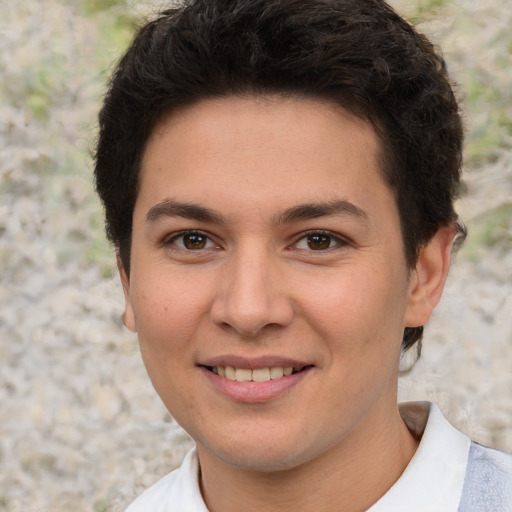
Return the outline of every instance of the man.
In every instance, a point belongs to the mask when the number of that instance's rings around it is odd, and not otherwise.
[[[443,61],[429,42],[381,0],[195,0],[168,10],[142,28],[115,71],[101,114],[96,166],[96,186],[105,205],[108,233],[117,248],[118,264],[126,298],[125,325],[138,333],[143,358],[154,387],[171,413],[197,443],[180,467],[142,495],[128,511],[335,510],[407,511],[508,510],[512,503],[512,457],[474,444],[448,424],[434,404],[396,404],[400,355],[421,341],[423,327],[440,298],[447,274],[453,242],[463,233],[452,205],[460,179],[462,130],[458,108]]]

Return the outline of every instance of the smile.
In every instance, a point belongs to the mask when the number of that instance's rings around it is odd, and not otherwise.
[[[248,361],[242,358],[230,357],[231,362],[211,361],[207,364],[198,365],[213,389],[229,400],[240,403],[265,403],[285,397],[291,390],[305,379],[315,369],[315,365],[288,360],[277,361],[273,358],[262,358],[258,361],[254,360]],[[261,359],[268,359],[264,363]]]
[[[305,368],[295,368],[290,366],[284,367],[278,366],[258,368],[256,369],[236,368],[232,366],[215,366],[206,368],[213,373],[229,380],[241,382],[266,382],[272,380],[277,380],[301,371]]]

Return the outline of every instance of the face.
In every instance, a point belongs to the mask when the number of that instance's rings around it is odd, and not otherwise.
[[[301,98],[228,97],[196,103],[161,123],[150,138],[142,165],[140,190],[134,211],[130,277],[123,275],[126,298],[125,325],[138,332],[143,359],[154,387],[173,416],[195,438],[200,455],[238,466],[266,470],[291,468],[363,440],[396,411],[396,385],[403,328],[421,322],[410,306],[415,282],[405,264],[399,217],[393,194],[383,181],[378,162],[379,143],[371,126],[329,103]]]

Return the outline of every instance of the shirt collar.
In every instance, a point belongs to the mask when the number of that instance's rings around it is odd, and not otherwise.
[[[412,433],[422,438],[414,456],[400,478],[382,498],[366,512],[433,512],[457,512],[462,492],[471,442],[469,438],[458,431],[446,420],[437,406],[428,402],[411,402],[400,404],[400,414]]]
[[[200,512],[208,512],[200,491],[199,482],[199,465],[196,450],[195,448],[188,452],[179,469],[176,480],[167,498],[169,506],[169,512],[178,510]]]
[[[462,492],[471,441],[464,435],[458,431],[446,420],[437,406],[428,402],[409,402],[400,404],[400,414],[411,432],[421,439],[418,449],[400,478],[380,500],[366,512],[457,512]],[[208,512],[199,487],[199,472],[197,455],[195,449],[187,454],[166,499],[170,510],[192,510],[196,512]]]

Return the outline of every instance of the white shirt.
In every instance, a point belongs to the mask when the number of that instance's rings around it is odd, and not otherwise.
[[[400,404],[400,414],[410,430],[421,439],[418,449],[403,473],[398,480],[385,495],[366,512],[457,512],[461,498],[471,443],[470,439],[456,429],[446,420],[437,406],[426,402],[411,402]]]
[[[421,437],[420,444],[414,456],[402,475],[386,494],[366,512],[457,512],[461,501],[471,442],[469,438],[457,430],[446,420],[437,406],[428,402],[412,402],[400,404],[400,414],[412,432]],[[209,512],[201,496],[198,480],[199,469],[197,455],[195,449],[187,454],[180,468],[170,473],[147,490],[128,508],[125,512]]]

